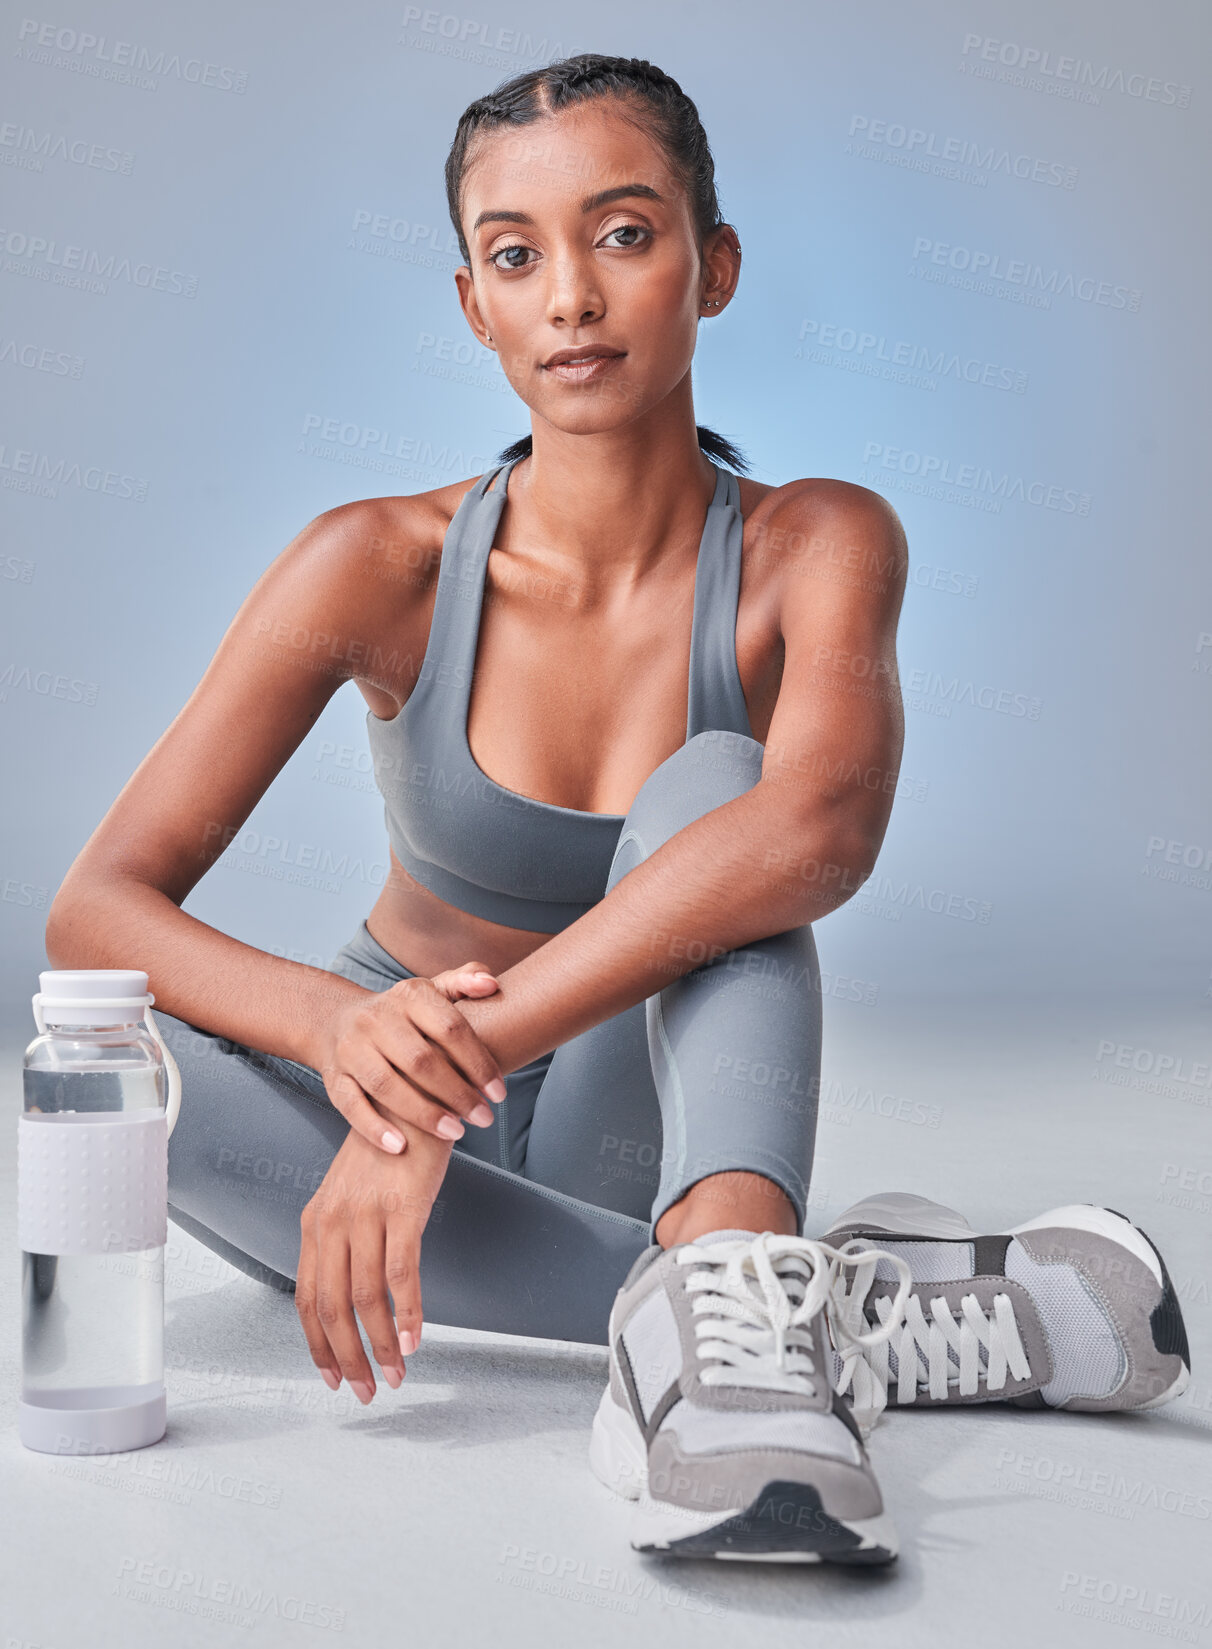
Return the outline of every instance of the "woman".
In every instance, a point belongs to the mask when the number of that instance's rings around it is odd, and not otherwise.
[[[894,642],[906,576],[905,534],[891,505],[863,486],[807,477],[774,487],[740,479],[737,449],[694,421],[690,373],[700,319],[720,315],[736,291],[742,247],[718,209],[711,154],[692,101],[649,63],[585,54],[515,78],[464,112],[446,166],[449,204],[464,260],[455,277],[464,314],[531,411],[532,431],[483,476],[412,496],[358,500],[319,515],[273,563],[244,602],[195,693],[122,792],[64,881],[47,924],[53,966],[145,965],[185,1092],[169,1151],[172,1217],[236,1265],[290,1289],[318,1371],[369,1403],[376,1387],[358,1325],[393,1388],[429,1314],[452,1324],[602,1342],[610,1315],[611,1373],[591,1452],[598,1475],[642,1501],[634,1543],[645,1548],[880,1562],[897,1549],[853,1416],[826,1376],[881,1405],[877,1347],[902,1326],[912,1277],[903,1251],[889,1258],[900,1287],[863,1316],[876,1264],[869,1232],[843,1253],[802,1236],[819,1090],[821,1007],[813,921],[844,903],[871,872],[887,826],[904,737]],[[389,879],[367,918],[325,971],[270,956],[184,914],[182,903],[346,679],[362,692],[391,848]],[[1018,1393],[1038,1389],[1044,1371],[1021,1344],[1009,1354]],[[999,1394],[986,1343],[979,1397]]]

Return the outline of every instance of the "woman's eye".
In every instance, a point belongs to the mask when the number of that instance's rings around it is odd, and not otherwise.
[[[519,270],[528,267],[528,262],[511,258],[510,254],[525,254],[535,250],[521,243],[510,243],[491,254],[487,261],[496,268],[504,270]],[[621,235],[635,237],[621,243],[622,248],[629,248],[641,244],[643,240],[651,238],[651,231],[642,225],[627,223],[616,227],[607,233],[606,239]]]
[[[620,234],[633,234],[651,239],[651,233],[643,226],[636,224],[628,223],[617,227],[609,232],[607,238]],[[640,243],[636,240],[630,240],[624,243],[627,246],[634,246]]]
[[[520,243],[512,243],[504,247],[500,248],[490,256],[488,262],[499,269],[518,269],[526,267],[526,264],[519,262],[509,262],[505,264],[498,263],[497,260],[505,255],[510,253],[531,251],[532,249]]]

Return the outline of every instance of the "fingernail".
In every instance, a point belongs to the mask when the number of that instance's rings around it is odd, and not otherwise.
[[[443,1116],[436,1125],[436,1132],[443,1137],[452,1140],[457,1140],[462,1137],[465,1130],[461,1122],[450,1116]]]
[[[389,1365],[383,1368],[384,1376],[392,1389],[398,1389],[402,1381],[403,1376],[400,1370],[393,1365]]]
[[[406,1356],[410,1355],[416,1350],[418,1342],[417,1336],[410,1330],[399,1330],[399,1342],[402,1355]]]
[[[494,1114],[489,1106],[481,1103],[470,1113],[469,1120],[481,1126],[486,1126],[492,1122]]]
[[[495,976],[485,971],[477,971],[471,976],[475,979],[491,981],[495,982]]]
[[[368,1404],[371,1400],[373,1393],[373,1387],[369,1382],[362,1380],[351,1380],[349,1384],[361,1403]]]
[[[389,1150],[395,1152],[402,1151],[404,1144],[404,1138],[397,1133],[389,1130],[382,1134],[382,1144]]]
[[[486,1084],[483,1091],[488,1099],[498,1103],[506,1099],[507,1089],[504,1080],[499,1077]]]
[[[340,1377],[330,1369],[325,1368],[320,1370],[321,1375],[330,1389],[337,1390],[340,1384]]]

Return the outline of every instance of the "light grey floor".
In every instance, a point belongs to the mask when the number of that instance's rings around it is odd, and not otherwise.
[[[826,1005],[825,1101],[812,1212],[816,1231],[858,1195],[898,1187],[952,1202],[989,1231],[1068,1201],[1101,1201],[1134,1217],[1166,1254],[1192,1333],[1195,1377],[1186,1397],[1152,1417],[1039,1415],[982,1407],[964,1413],[887,1416],[872,1438],[872,1456],[902,1536],[902,1557],[892,1571],[870,1573],[641,1559],[626,1544],[624,1510],[587,1472],[587,1430],[606,1375],[604,1350],[429,1327],[398,1394],[384,1384],[368,1410],[315,1376],[290,1299],[252,1283],[170,1225],[166,1321],[170,1429],[159,1446],[98,1461],[65,1461],[23,1450],[14,1428],[20,1351],[11,1126],[5,1127],[3,1404],[5,1538],[0,1544],[0,1640],[7,1649],[82,1649],[233,1642],[458,1645],[665,1643],[803,1645],[817,1626],[839,1644],[1130,1645],[1151,1638],[1212,1643],[1212,1377],[1208,1372],[1212,1218],[1211,1088],[1182,1080],[1147,1088],[1160,1059],[1208,1060],[1212,1047],[1212,1004],[1020,1001],[1008,1004]],[[3,1043],[3,1102],[11,1120],[18,1110],[21,1029]]]

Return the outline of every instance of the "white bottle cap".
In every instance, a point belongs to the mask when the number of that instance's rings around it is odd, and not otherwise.
[[[139,1020],[155,998],[148,990],[147,971],[119,969],[92,969],[88,970],[46,970],[39,973],[40,991],[33,998],[34,1015],[41,1031],[47,1023],[104,1026]]]

